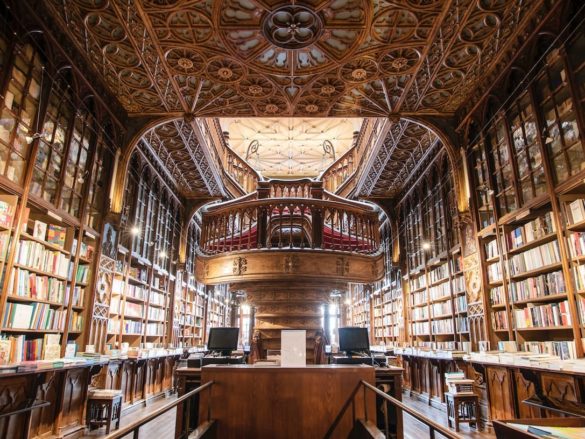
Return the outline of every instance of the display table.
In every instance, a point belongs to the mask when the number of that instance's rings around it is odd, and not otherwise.
[[[268,408],[262,408],[263,401],[270,401],[270,398],[277,398],[281,390],[280,381],[274,378],[281,375],[287,377],[286,382],[291,386],[286,398],[290,400],[296,398],[305,398],[305,392],[311,389],[317,391],[318,397],[315,401],[315,407],[327,407],[333,396],[329,389],[334,381],[343,377],[352,384],[359,375],[355,375],[355,371],[369,370],[373,376],[366,381],[373,382],[377,387],[384,386],[386,392],[401,401],[402,390],[401,381],[402,369],[397,367],[383,368],[374,368],[366,366],[349,366],[321,365],[295,369],[274,367],[234,366],[206,366],[202,369],[196,368],[178,368],[175,373],[178,395],[180,396],[196,388],[216,374],[215,382],[224,382],[228,377],[247,381],[246,386],[241,380],[239,390],[248,389],[249,392],[244,400],[246,406],[254,412],[261,413],[274,405],[266,403]],[[400,439],[403,437],[402,414],[389,409],[390,436]],[[206,419],[207,403],[198,404],[199,399],[196,395],[191,404],[191,430],[197,427],[200,412],[206,416],[202,420]],[[220,386],[215,384],[212,388],[212,419],[218,419],[216,409],[220,405],[224,410],[228,405],[216,403],[216,392],[220,392]],[[184,408],[180,406],[177,411],[176,428],[176,437],[180,438],[183,430]],[[270,397],[268,383],[271,379],[274,384],[275,395]],[[261,375],[265,376],[266,384],[261,386],[256,378]],[[378,410],[378,426],[382,430],[383,418]],[[269,397],[261,397],[260,391],[268,392]],[[231,398],[236,398],[230,393],[222,392]],[[312,375],[318,378],[308,378],[306,374]],[[322,423],[329,425],[324,417]],[[323,415],[330,417],[331,413]],[[336,394],[338,398],[342,394]],[[317,380],[312,383],[311,379]],[[202,393],[201,398],[205,398]]]

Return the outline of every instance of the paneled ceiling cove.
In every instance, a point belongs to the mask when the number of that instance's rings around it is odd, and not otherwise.
[[[434,1],[430,0],[309,0],[301,2],[269,0],[47,0],[49,13],[67,32],[129,113],[187,112],[201,117],[238,116],[357,116],[362,117],[385,116],[391,113],[452,113],[476,91],[481,91],[480,81],[495,70],[503,55],[514,50],[519,34],[535,24],[529,20],[543,5],[543,1],[469,0]]]

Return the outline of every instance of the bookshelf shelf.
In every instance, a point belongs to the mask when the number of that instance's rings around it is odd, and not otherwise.
[[[56,274],[40,270],[39,270],[35,268],[15,263],[14,262],[13,266],[36,274],[40,274],[40,275],[53,278],[64,281],[68,281],[68,278],[63,276],[56,275]]]
[[[549,326],[545,327],[538,327],[520,328],[516,328],[515,330],[520,332],[531,331],[569,331],[573,329],[572,326]]]
[[[71,254],[70,252],[64,249],[64,248],[41,239],[35,237],[27,233],[21,233],[20,236],[21,239],[36,242],[41,244],[47,248],[56,251],[60,252],[68,256],[72,255]]]
[[[42,303],[47,304],[51,306],[58,307],[63,307],[64,305],[63,303],[59,302],[54,302],[35,298],[23,297],[25,296],[8,295],[8,299],[11,301],[27,303]]]
[[[544,296],[536,297],[529,299],[518,301],[513,302],[512,305],[515,306],[520,306],[525,305],[536,302],[553,302],[558,300],[565,299],[567,298],[567,294],[563,293],[564,294],[559,294]]]
[[[557,270],[562,267],[562,263],[560,262],[554,264],[548,265],[541,268],[524,272],[510,276],[511,279],[515,280],[519,280],[537,276],[541,274],[544,274],[551,271]]]
[[[557,236],[556,232],[550,233],[544,236],[517,247],[511,248],[508,252],[509,255],[521,253],[528,250],[532,249],[541,245],[556,240]]]

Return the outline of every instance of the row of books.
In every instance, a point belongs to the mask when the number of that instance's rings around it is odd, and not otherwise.
[[[127,302],[125,303],[124,314],[127,318],[128,317],[142,318],[144,314],[144,309],[143,305],[136,303]]]
[[[443,280],[447,279],[448,275],[447,264],[443,264],[432,270],[429,273],[430,282],[433,283]]]
[[[146,326],[146,335],[161,336],[165,335],[164,334],[164,325],[159,323],[148,323]]]
[[[82,314],[78,312],[73,312],[70,321],[69,327],[69,331],[79,331],[79,332],[83,330],[84,319]]]
[[[150,303],[153,304],[164,306],[166,301],[166,295],[153,291],[151,291],[150,298]]]
[[[441,302],[435,303],[431,305],[433,317],[447,315],[451,315],[452,311],[450,302],[448,301],[443,301],[445,302]]]
[[[553,272],[510,283],[510,290],[513,301],[523,301],[551,295],[564,294],[566,293],[566,288],[563,273],[560,271]]]
[[[456,331],[459,333],[464,333],[469,332],[468,319],[465,317],[461,316],[457,316],[455,319],[456,327]]]
[[[447,296],[450,296],[451,292],[451,287],[450,283],[446,282],[447,283],[442,283],[429,288],[429,292],[431,300],[437,300],[443,298]]]
[[[562,326],[567,326],[571,325],[571,318],[569,310],[569,305],[567,300],[561,302],[535,306],[536,305],[529,304],[526,308],[518,310],[514,310],[514,314],[517,328],[524,328]]]
[[[459,313],[466,312],[467,310],[467,300],[465,296],[459,296],[454,299],[455,312]]]
[[[412,293],[411,298],[412,296],[412,305],[416,305],[425,304],[427,303],[427,292],[425,289],[424,291],[420,291],[416,293]]]
[[[411,291],[418,290],[418,289],[426,287],[426,278],[424,274],[410,280],[410,289]]]
[[[411,323],[411,327],[413,335],[429,335],[430,333],[430,326],[428,321],[424,322],[419,322]]]
[[[517,275],[529,271],[534,270],[560,262],[560,254],[557,240],[547,243],[526,251],[520,254],[515,255],[510,258],[510,269],[512,275]]]
[[[53,224],[48,224],[36,219],[32,225],[32,233],[33,237],[51,244],[55,245],[59,247],[64,248],[66,239],[66,228],[64,227]]]
[[[573,274],[575,281],[575,285],[578,291],[585,291],[585,265],[579,265],[573,267]]]
[[[125,320],[124,323],[123,333],[125,334],[134,335],[140,335],[142,334],[143,326],[142,322],[138,321]]]
[[[568,239],[570,251],[572,256],[574,257],[585,256],[585,233],[577,232],[573,232],[568,235]]]
[[[430,323],[432,323],[432,330],[433,334],[449,334],[454,332],[453,329],[453,320],[454,319],[450,318],[448,319],[434,320]]]
[[[521,348],[523,351],[541,354],[548,354],[558,356],[563,360],[570,359],[574,359],[577,357],[575,343],[574,341],[531,341],[522,343]]]
[[[85,288],[80,286],[76,286],[73,290],[73,295],[72,302],[73,306],[77,306],[81,307],[84,306],[85,296]]]
[[[556,232],[555,224],[552,218],[551,212],[547,212],[546,214],[531,221],[507,233],[508,247],[512,249],[520,247],[543,237],[552,233]]]
[[[86,259],[90,260],[93,258],[94,252],[94,247],[82,241],[81,243],[80,252],[80,257]],[[77,239],[74,239],[71,253],[74,254],[76,253],[77,245]]]
[[[19,363],[25,361],[35,361],[43,359],[43,353],[44,339],[42,338],[31,339],[27,340],[24,335],[5,337],[0,339],[0,364],[10,364]]]
[[[19,329],[50,330],[56,330],[63,331],[66,314],[66,310],[56,310],[51,308],[49,304],[39,303],[26,304],[7,302],[4,312],[2,327],[6,328]]]
[[[402,298],[402,288],[398,288],[396,289],[392,289],[384,293],[383,300],[384,302],[388,302],[393,300]]]
[[[496,286],[498,287],[494,287],[490,288],[490,301],[491,305],[501,305],[505,303],[505,297],[504,290],[503,286]]]
[[[148,316],[149,320],[165,321],[164,320],[165,313],[163,308],[148,307]]]
[[[78,264],[76,276],[75,278],[76,282],[80,283],[87,284],[89,278],[90,270],[90,265]]]
[[[146,299],[147,288],[139,285],[129,284],[127,286],[126,295],[137,299],[144,300]]]
[[[411,319],[414,320],[428,319],[429,316],[428,311],[428,307],[416,307],[418,308],[413,308],[411,311]]]
[[[466,291],[465,283],[465,279],[463,275],[461,275],[453,278],[451,283],[453,292],[455,294]]]
[[[502,280],[503,278],[502,266],[501,265],[498,260],[498,262],[492,263],[487,266],[488,279],[489,283],[495,283]]]
[[[508,318],[507,312],[504,310],[500,310],[502,311],[497,311],[493,312],[492,317],[492,321],[494,330],[505,330],[509,329]]]
[[[129,276],[135,279],[139,280],[143,282],[147,282],[148,280],[148,271],[145,269],[137,267],[129,267],[128,272],[129,272]]]
[[[20,241],[17,246],[15,261],[17,264],[48,273],[52,273],[61,277],[67,277],[69,273],[70,258],[62,252],[57,251],[47,250],[43,244],[32,241]]]
[[[585,221],[585,199],[578,199],[573,201],[568,204],[568,220],[570,224],[573,224]]]
[[[498,243],[496,239],[494,239],[485,243],[485,250],[487,259],[495,258],[495,257],[499,256]]]
[[[8,289],[11,295],[64,304],[67,303],[66,293],[68,289],[65,281],[55,278],[36,274],[27,270],[18,268],[14,268],[12,271]]]

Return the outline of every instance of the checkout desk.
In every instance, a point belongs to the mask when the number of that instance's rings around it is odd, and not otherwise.
[[[312,437],[322,437],[330,426],[353,391],[361,380],[374,384],[395,398],[401,401],[402,389],[401,381],[403,369],[397,367],[375,368],[370,366],[336,365],[309,365],[304,367],[256,366],[250,365],[209,365],[202,368],[177,368],[174,374],[179,397],[209,381],[215,381],[210,392],[205,391],[195,396],[190,409],[191,430],[195,429],[201,420],[206,420],[211,397],[211,418],[218,420],[219,437],[231,438],[235,427],[239,432],[239,437],[265,437],[270,432],[275,438],[274,432],[287,432],[283,437],[301,437],[299,433]],[[402,413],[389,405],[389,414],[384,414],[382,405],[373,392],[366,391],[366,404],[369,415],[375,412],[379,429],[385,431],[384,417],[388,419],[389,437],[403,439]],[[346,414],[340,421],[333,437],[347,437],[351,421],[351,405]],[[176,438],[182,439],[185,406],[179,406],[177,411]],[[356,413],[363,409],[364,402],[363,391],[356,399]]]

